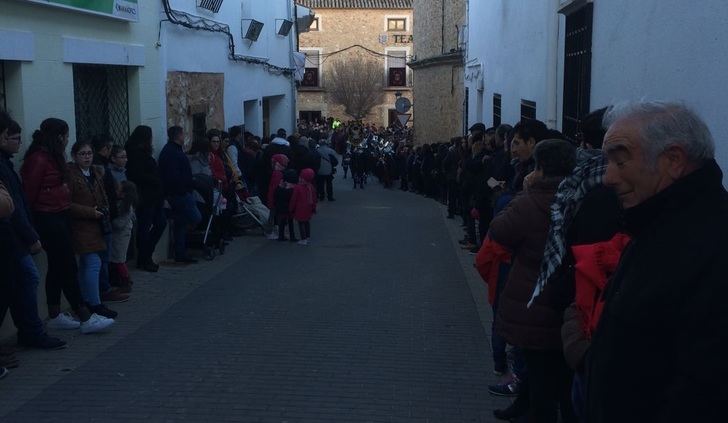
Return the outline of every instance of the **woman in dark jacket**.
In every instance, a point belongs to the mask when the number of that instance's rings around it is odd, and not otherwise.
[[[159,174],[157,163],[153,157],[152,130],[149,126],[140,125],[135,128],[128,140],[125,147],[128,156],[127,169],[127,178],[136,184],[138,188],[140,203],[136,211],[137,221],[137,268],[156,273],[159,267],[153,260],[153,253],[167,225],[166,217],[163,210],[164,194],[161,178]]]
[[[529,422],[556,423],[560,409],[563,422],[575,421],[570,399],[571,375],[562,353],[560,331],[564,309],[568,306],[572,294],[562,292],[563,287],[555,281],[547,285],[544,291],[533,303],[529,304],[538,276],[550,223],[549,207],[563,178],[570,174],[575,164],[575,148],[564,140],[546,140],[536,145],[533,155],[536,163],[536,170],[525,179],[525,191],[518,196],[491,222],[490,237],[513,252],[513,264],[508,280],[500,297],[496,319],[496,331],[510,343],[523,351],[528,371],[528,379],[521,386],[521,395],[528,396],[528,401],[519,402],[529,406]]]

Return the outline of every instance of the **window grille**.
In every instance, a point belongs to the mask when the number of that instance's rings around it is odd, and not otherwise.
[[[498,127],[501,123],[502,109],[501,111],[502,103],[502,98],[501,94],[494,93],[493,98],[493,126]]]
[[[301,82],[301,86],[306,87],[320,87],[320,53],[317,51],[306,51],[302,53],[304,53],[306,57],[305,62],[305,68],[303,80]]]
[[[197,2],[197,6],[201,8],[206,9],[213,12],[214,13],[218,13],[222,5],[223,1],[224,0],[198,0]]]
[[[589,113],[591,84],[591,64],[593,3],[588,3],[582,8],[566,17],[566,27],[564,59],[564,83],[562,133],[572,141],[576,140],[582,118]]]
[[[387,68],[388,86],[393,87],[402,87],[407,86],[406,57],[406,51],[390,51],[388,54],[387,62],[388,70]]]
[[[536,102],[522,99],[521,102],[521,120],[536,119]]]
[[[77,140],[89,140],[95,135],[109,135],[116,144],[124,144],[129,135],[129,110],[127,68],[122,66],[93,65],[75,64],[73,68],[75,113]]]

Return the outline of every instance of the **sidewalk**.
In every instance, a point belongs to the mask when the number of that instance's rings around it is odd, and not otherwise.
[[[51,335],[59,337],[69,343],[65,350],[55,351],[22,350],[16,354],[20,361],[20,367],[11,370],[7,378],[0,382],[0,416],[5,415],[31,399],[75,369],[99,355],[139,329],[143,325],[153,320],[191,292],[227,269],[243,257],[248,256],[267,242],[265,238],[258,235],[238,237],[228,246],[226,253],[209,262],[202,260],[197,264],[182,266],[169,262],[160,262],[160,270],[156,273],[148,273],[130,269],[134,284],[131,300],[120,304],[108,304],[111,308],[119,313],[116,323],[109,332],[100,334],[82,335],[77,331],[48,331]],[[4,345],[15,345],[15,338],[4,338],[0,343]],[[64,403],[58,402],[58,412],[64,411]],[[45,311],[41,307],[41,316]],[[119,377],[125,376],[120,372]]]

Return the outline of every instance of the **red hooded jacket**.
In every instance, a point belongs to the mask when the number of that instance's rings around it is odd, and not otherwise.
[[[312,183],[316,173],[311,169],[302,169],[300,176],[300,182],[294,187],[294,191],[290,203],[290,211],[296,221],[305,222],[310,221],[316,210],[317,198],[316,190]]]

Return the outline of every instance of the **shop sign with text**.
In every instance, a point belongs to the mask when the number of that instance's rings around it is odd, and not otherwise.
[[[104,16],[131,21],[138,21],[139,7],[138,0],[24,0],[33,3],[42,4]]]

